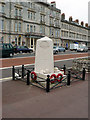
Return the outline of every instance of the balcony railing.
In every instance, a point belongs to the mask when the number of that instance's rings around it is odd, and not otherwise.
[[[0,17],[6,17],[6,14],[2,12],[0,12]]]
[[[50,23],[50,26],[53,27],[54,27],[54,23]]]
[[[40,23],[41,24],[45,25],[45,21],[41,20]]]
[[[20,16],[16,15],[15,18],[16,19],[22,19],[22,16]]]
[[[54,26],[60,28],[60,25],[59,24],[55,24]]]

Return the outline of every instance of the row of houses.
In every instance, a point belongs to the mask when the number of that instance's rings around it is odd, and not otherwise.
[[[28,2],[7,2],[3,0],[4,1],[0,2],[0,41],[3,42],[11,43],[14,45],[25,45],[35,50],[36,48],[36,40],[42,37],[47,36],[53,40],[53,44],[62,46],[61,45],[65,47],[69,47],[70,43],[76,43],[74,42],[80,43],[84,43],[87,45],[89,44],[88,37],[89,37],[88,33],[90,30],[87,23],[84,27],[84,21],[83,23],[82,21],[80,25],[78,20],[74,21],[73,20],[71,16],[68,21],[66,20],[65,19],[65,14],[61,14],[61,10],[56,8],[56,2],[47,3],[47,0],[46,0],[43,2],[39,0],[38,1],[38,2],[31,0],[26,1]]]

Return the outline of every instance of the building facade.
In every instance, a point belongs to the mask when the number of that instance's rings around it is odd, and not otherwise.
[[[66,20],[65,19],[65,14],[62,14],[61,25],[61,33],[60,37],[61,35],[62,46],[70,48],[69,47],[71,42],[72,43],[80,44],[84,44],[88,45],[89,44],[88,37],[88,32],[89,30],[87,22],[84,27],[84,23],[82,20],[81,24],[79,24],[79,20],[77,18],[74,22],[72,17],[70,17],[68,21]]]
[[[42,0],[38,0],[38,2],[35,2],[36,0],[33,3],[33,0],[28,0],[28,2],[16,2],[18,1],[14,2],[5,2],[4,1],[2,2],[0,2],[0,41],[3,42],[11,43],[14,45],[25,45],[34,50],[36,49],[36,40],[42,37],[47,36],[53,40],[53,44],[56,45],[61,45],[64,47],[69,47],[70,43],[76,42],[79,43],[83,43],[88,44],[88,40],[89,36],[88,34],[89,32],[88,28],[78,24],[72,21],[68,21],[64,19],[61,19],[61,10],[56,8],[56,4],[55,2],[51,2],[51,4],[47,3],[47,0],[43,0],[45,1],[43,3]]]
[[[54,44],[61,44],[60,41],[60,25],[61,19],[60,21],[61,12],[60,10],[53,6],[52,6],[46,2],[32,2],[32,0],[28,2],[0,2],[0,22],[1,26],[0,31],[0,40],[3,42],[9,42],[13,44],[14,45],[22,45],[26,44],[29,48],[35,49],[37,39],[38,39],[44,36],[47,36],[53,39]]]
[[[89,45],[88,45],[90,48],[90,0],[88,3],[88,23],[89,27],[88,36]]]

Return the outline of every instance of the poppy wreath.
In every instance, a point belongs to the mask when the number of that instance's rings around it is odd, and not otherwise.
[[[60,76],[61,77],[59,81],[58,79],[58,82],[62,81],[63,77],[63,76],[60,72],[57,76],[57,80]]]
[[[35,72],[33,72],[35,71],[31,72],[31,76],[32,80],[36,80],[37,78],[37,76]]]
[[[64,69],[59,70],[64,72],[64,76],[65,74],[65,73]]]
[[[50,77],[50,81],[52,78],[56,79],[50,82],[53,83],[58,80],[56,80],[57,76],[54,74],[53,73]]]

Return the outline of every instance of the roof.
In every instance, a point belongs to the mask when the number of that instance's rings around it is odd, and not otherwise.
[[[90,28],[85,27],[80,25],[77,23],[73,21],[61,20],[61,22],[63,22],[73,25],[86,29],[88,29],[89,31]]]
[[[53,6],[51,6],[51,4],[47,2],[43,2],[39,1],[41,2],[34,2],[40,4],[41,4],[51,9],[52,10],[54,10],[61,13],[61,10]]]

